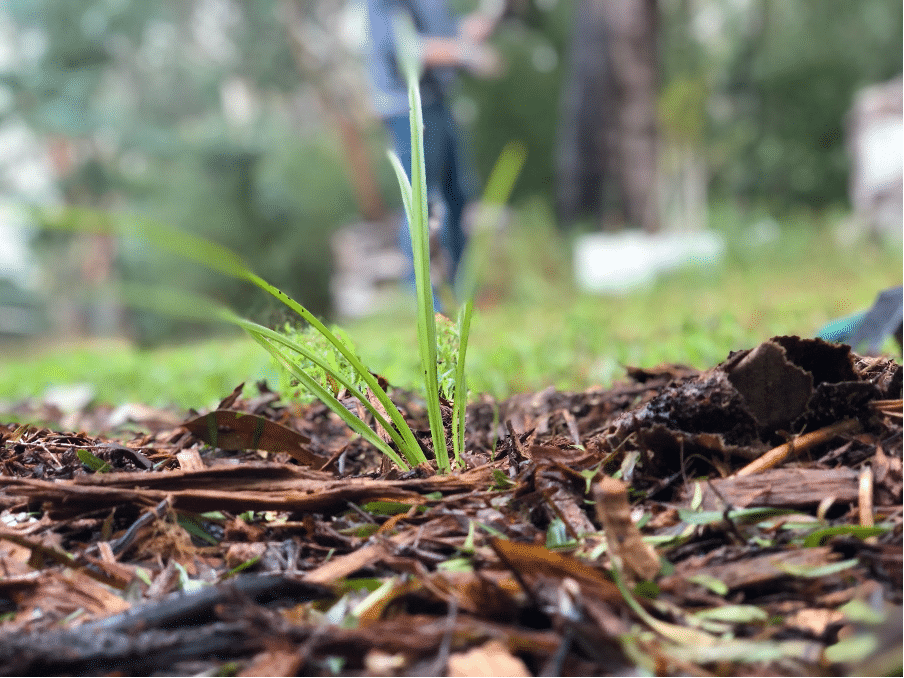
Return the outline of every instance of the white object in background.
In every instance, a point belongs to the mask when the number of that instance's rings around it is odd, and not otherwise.
[[[587,291],[618,294],[628,292],[642,285],[651,283],[662,273],[693,265],[713,265],[721,260],[725,252],[725,242],[723,236],[711,231],[703,231],[651,234],[631,231],[612,234],[606,233],[587,234],[578,238],[574,248],[574,267],[578,286]]]
[[[864,88],[857,93],[854,104],[848,116],[848,147],[851,158],[850,193],[854,214],[876,235],[900,238],[902,233],[902,209],[904,205],[904,155],[902,143],[904,128],[902,121],[902,76],[892,80]]]

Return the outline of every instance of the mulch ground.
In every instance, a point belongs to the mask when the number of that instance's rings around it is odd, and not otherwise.
[[[0,423],[0,674],[5,675],[900,675],[902,656],[902,368],[892,359],[854,356],[847,347],[779,336],[704,372],[678,366],[628,370],[625,383],[574,394],[549,390],[496,402],[484,399],[468,408],[466,469],[441,477],[428,468],[394,470],[323,406],[284,404],[261,383],[254,399],[233,393],[209,414],[94,408],[63,419],[37,404],[24,405],[17,419],[56,421],[55,429]],[[415,396],[397,391],[393,396],[429,448],[425,409]],[[82,433],[113,425],[114,432],[99,436]]]

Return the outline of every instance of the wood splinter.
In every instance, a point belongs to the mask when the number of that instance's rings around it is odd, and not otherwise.
[[[837,423],[797,437],[770,450],[752,462],[742,468],[736,473],[735,477],[747,476],[773,468],[793,454],[800,453],[824,443],[839,435],[859,430],[860,424],[857,419],[847,419]]]

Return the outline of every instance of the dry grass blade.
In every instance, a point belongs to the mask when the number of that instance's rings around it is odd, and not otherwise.
[[[738,471],[734,476],[741,477],[758,473],[776,466],[793,454],[798,454],[827,442],[837,436],[859,430],[861,424],[855,419],[848,419],[815,431],[801,435],[786,443],[774,448]]]

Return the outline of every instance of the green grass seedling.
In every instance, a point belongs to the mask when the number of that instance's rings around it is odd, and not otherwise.
[[[423,119],[419,86],[420,64],[414,27],[405,15],[396,16],[395,26],[399,41],[398,60],[407,83],[409,100],[412,159],[410,183],[399,158],[390,152],[389,157],[397,177],[407,218],[411,238],[417,302],[417,332],[430,430],[438,469],[441,474],[450,471],[450,461],[440,407],[437,367],[436,327],[433,292],[430,273],[429,233],[425,163],[423,144]]]
[[[452,423],[453,454],[457,464],[461,465],[461,455],[464,450],[465,420],[468,393],[465,366],[470,328],[474,307],[474,300],[479,282],[478,277],[485,264],[483,259],[489,250],[489,240],[501,207],[507,202],[525,160],[526,150],[521,143],[509,143],[503,150],[491,173],[484,192],[481,215],[476,224],[475,233],[464,259],[462,275],[462,291],[464,302],[459,312],[458,323],[459,350],[456,362]]]
[[[217,320],[235,325],[244,330],[307,390],[327,406],[353,430],[404,470],[428,461],[409,426],[370,371],[365,368],[349,345],[319,322],[311,324],[348,363],[353,373],[351,377],[328,360],[326,356],[293,339],[286,334],[248,320],[206,299],[177,290],[155,288],[150,290],[140,286],[120,286],[120,296],[134,305],[169,314],[196,320]],[[298,355],[308,360],[356,398],[373,417],[378,426],[387,433],[406,459],[404,459],[363,421],[353,414],[339,401],[334,393],[298,365]],[[366,383],[390,419],[374,405],[356,382]]]

